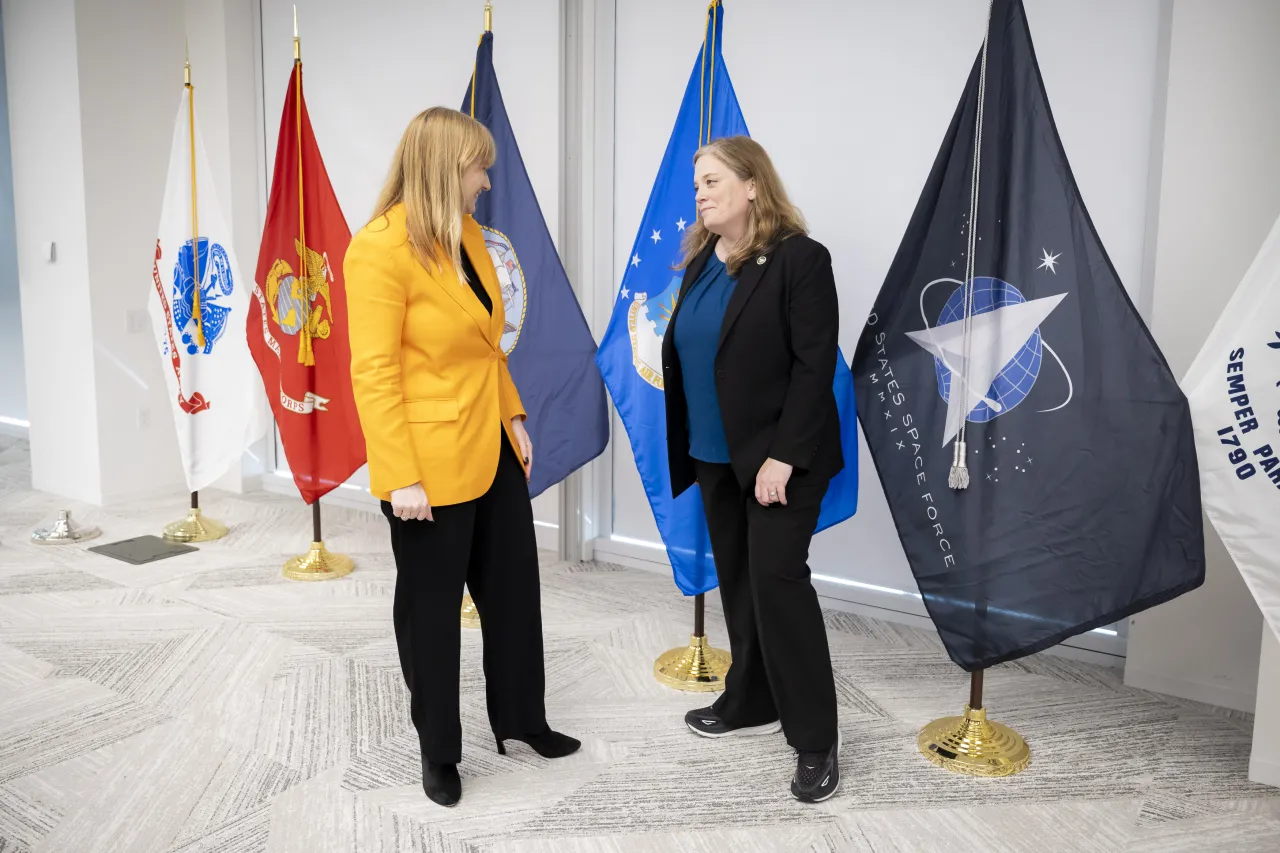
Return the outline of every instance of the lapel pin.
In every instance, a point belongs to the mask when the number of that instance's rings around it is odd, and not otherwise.
[[[757,262],[758,265],[762,265],[766,263],[766,256],[762,255],[758,257]]]

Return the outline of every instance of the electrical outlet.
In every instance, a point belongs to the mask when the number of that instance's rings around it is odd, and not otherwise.
[[[150,411],[148,407],[140,407],[137,411],[137,425],[139,429],[148,429],[150,425]]]
[[[126,329],[128,333],[146,333],[149,323],[149,319],[148,312],[144,309],[131,309],[126,311]]]

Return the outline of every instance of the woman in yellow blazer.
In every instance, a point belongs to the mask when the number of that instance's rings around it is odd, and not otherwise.
[[[534,451],[523,423],[525,412],[500,345],[505,316],[497,278],[479,226],[472,217],[479,194],[490,188],[486,171],[495,160],[495,143],[485,126],[458,111],[437,106],[415,117],[404,132],[372,220],[351,240],[344,262],[355,400],[366,441],[371,488],[389,521],[397,574],[393,614],[402,670],[411,695],[411,717],[420,738],[424,792],[437,803],[453,806],[460,798],[459,615],[465,582],[481,615],[488,714],[500,754],[506,739],[521,740],[545,757],[561,757],[578,749],[580,741],[550,730],[545,717],[543,652],[537,549],[527,482]]]

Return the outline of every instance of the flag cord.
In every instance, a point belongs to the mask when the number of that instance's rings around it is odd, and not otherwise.
[[[958,377],[953,370],[951,394],[960,393],[960,420],[957,437],[953,447],[953,463],[948,480],[949,487],[956,490],[965,489],[971,484],[967,463],[967,429],[969,402],[969,375],[971,368],[973,322],[974,280],[976,274],[977,222],[980,186],[982,134],[985,97],[986,65],[990,28],[991,3],[989,5],[987,31],[983,42],[975,119],[974,150],[966,257],[964,311],[962,322],[963,354]]]

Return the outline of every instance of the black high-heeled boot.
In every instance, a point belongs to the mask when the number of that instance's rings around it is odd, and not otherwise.
[[[513,736],[510,739],[522,742],[534,749],[539,755],[545,758],[555,758],[564,757],[577,751],[581,745],[580,741],[572,737],[554,731],[549,728],[545,731],[535,735]],[[496,736],[497,750],[500,755],[505,755],[504,737]]]
[[[429,762],[423,757],[422,762],[422,775],[424,792],[429,799],[443,806],[450,807],[455,805],[462,797],[462,787],[456,764],[437,764]]]

